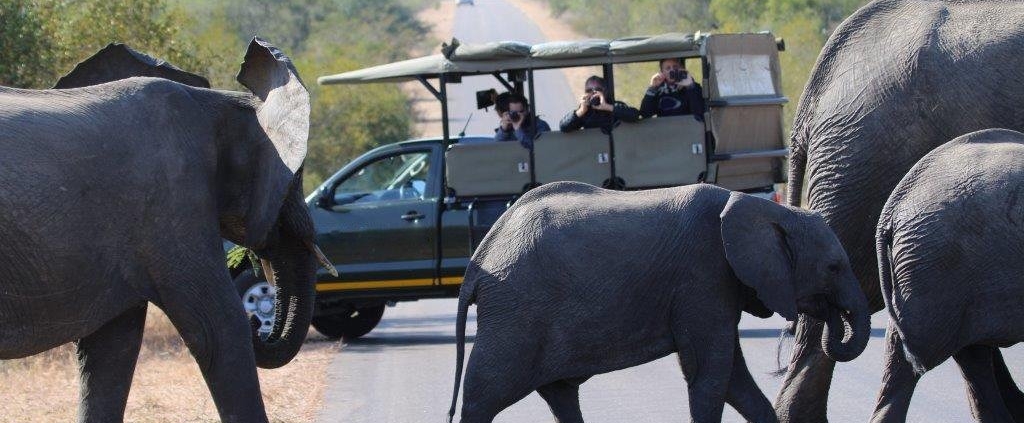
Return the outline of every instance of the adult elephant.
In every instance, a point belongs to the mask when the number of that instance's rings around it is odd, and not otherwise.
[[[965,133],[994,126],[1024,131],[1024,55],[1024,1],[936,1],[886,0],[869,3],[843,22],[826,43],[804,90],[792,128],[789,203],[800,206],[805,175],[808,184],[806,206],[821,213],[841,241],[874,312],[883,308],[874,249],[874,230],[883,205],[894,186],[915,162],[941,143]],[[834,365],[817,346],[823,323],[802,317],[796,332],[796,347],[775,406],[781,421],[826,421],[826,403]]]
[[[57,90],[28,90],[0,87],[0,237],[0,351],[0,359],[25,357],[76,340],[81,370],[80,421],[121,421],[141,341],[147,302],[154,303],[168,315],[197,360],[223,421],[266,421],[255,366],[278,367],[290,361],[301,347],[313,312],[314,280],[318,251],[313,242],[313,225],[301,197],[301,166],[306,149],[310,100],[290,60],[267,42],[255,38],[250,44],[237,79],[253,93],[217,91],[172,81],[202,86],[206,80],[120,46],[110,46],[62,79]],[[222,237],[255,250],[279,288],[279,322],[266,340],[253,336],[223,260]]]

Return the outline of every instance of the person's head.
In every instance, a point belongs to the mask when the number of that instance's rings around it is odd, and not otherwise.
[[[596,75],[593,75],[586,79],[585,84],[585,93],[590,94],[596,92],[606,92],[606,85],[604,79]]]
[[[516,93],[511,93],[508,97],[507,104],[507,110],[511,112],[524,113],[529,113],[529,104],[527,99],[523,95]]]
[[[510,110],[509,109],[509,100],[512,94],[513,93],[508,92],[504,92],[497,95],[494,100],[495,110],[499,116]]]
[[[522,115],[526,119],[529,115],[529,102],[523,94],[512,93],[509,97],[508,108],[510,120],[517,121],[516,115]]]
[[[679,71],[685,71],[685,67],[683,61],[677,58],[667,58],[659,61],[659,68],[663,76],[670,80],[675,82],[677,80],[672,76],[677,76]]]

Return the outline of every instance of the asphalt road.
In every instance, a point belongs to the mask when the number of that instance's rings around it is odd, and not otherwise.
[[[546,41],[535,24],[524,15],[514,6],[502,0],[477,0],[475,6],[457,6],[453,27],[454,37],[465,43],[482,43],[494,41],[519,41],[529,44],[536,44]],[[464,78],[462,83],[449,85],[450,130],[453,135],[458,134],[465,126],[467,135],[483,134],[492,136],[497,125],[497,116],[492,107],[485,111],[476,109],[475,92],[491,88],[502,92],[507,90],[494,78],[487,76]],[[575,101],[563,73],[558,70],[535,71],[536,84],[535,89],[536,100],[535,109],[539,117],[556,129],[560,118],[575,107]],[[581,85],[584,81],[572,81]]]
[[[319,422],[442,422],[451,400],[455,361],[454,329],[456,300],[424,300],[388,308],[380,325],[368,335],[344,346],[329,368],[327,392]],[[587,422],[649,422],[688,421],[685,384],[674,354],[644,365],[594,377],[581,387],[581,406]],[[866,352],[854,362],[838,365],[829,404],[829,419],[833,422],[864,422],[870,419],[881,378],[885,315],[877,314],[872,321],[873,331]],[[455,36],[466,43],[513,39],[531,43],[544,42],[536,26],[512,6],[500,0],[477,0],[475,7],[458,7],[454,25]],[[964,386],[956,365],[951,360],[925,375],[915,391],[908,422],[971,422]],[[768,374],[776,369],[777,336],[785,321],[778,317],[762,320],[746,315],[740,326],[741,343],[750,370],[769,399],[773,399],[782,380]],[[496,123],[494,112],[476,111],[473,91],[500,86],[492,78],[467,78],[463,83],[450,86],[452,134],[458,133],[472,112],[467,134],[491,134]],[[553,126],[574,103],[563,74],[557,71],[538,72],[537,112]],[[535,393],[501,413],[496,422],[553,422],[547,406]],[[1024,380],[1024,346],[1004,350],[1005,358],[1018,382]],[[727,406],[723,421],[736,422],[743,419]],[[468,331],[471,340],[475,330],[475,315],[471,313]],[[789,347],[786,343],[782,360],[788,359]]]

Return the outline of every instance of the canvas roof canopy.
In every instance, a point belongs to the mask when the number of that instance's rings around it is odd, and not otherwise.
[[[481,44],[462,44],[453,39],[451,44],[442,44],[442,53],[433,55],[366,68],[318,78],[318,83],[325,85],[398,82],[438,78],[442,74],[455,76],[485,74],[516,70],[598,65],[656,60],[668,57],[694,57],[700,55],[700,48],[705,36],[701,34],[668,33],[663,35],[623,38],[612,40],[594,39],[578,41],[557,41],[533,45],[512,41],[493,42]]]

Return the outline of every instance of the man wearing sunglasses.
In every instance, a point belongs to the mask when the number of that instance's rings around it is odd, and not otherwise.
[[[680,59],[669,58],[671,59],[662,59],[659,63],[660,71],[652,76],[650,84],[642,100],[640,110],[641,116],[646,119],[652,116],[671,116],[692,114],[697,121],[703,122],[705,107],[701,88],[683,66]]]
[[[581,98],[578,107],[566,115],[560,122],[560,130],[565,133],[583,128],[601,128],[609,131],[621,121],[630,122],[638,122],[641,113],[635,108],[629,106],[622,102],[616,101],[608,97],[604,79],[595,75],[586,79],[585,93]]]

